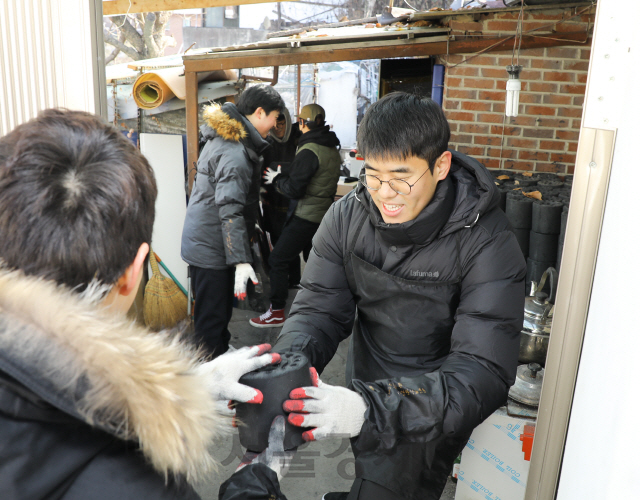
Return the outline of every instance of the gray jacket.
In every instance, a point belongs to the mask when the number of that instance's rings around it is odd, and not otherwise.
[[[250,245],[258,215],[260,178],[262,166],[261,153],[268,145],[255,128],[237,109],[233,103],[226,103],[221,107],[213,105],[205,109],[203,116],[205,123],[200,130],[207,141],[201,152],[182,234],[181,255],[184,261],[193,266],[211,269],[223,269],[241,263],[252,263]]]

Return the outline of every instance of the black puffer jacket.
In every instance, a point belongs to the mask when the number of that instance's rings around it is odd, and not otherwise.
[[[402,224],[386,224],[365,188],[361,187],[331,206],[313,240],[314,245],[294,304],[274,350],[302,350],[320,371],[334,355],[340,341],[351,335],[354,326],[347,377],[351,387],[363,396],[369,407],[361,433],[353,444],[357,475],[381,484],[407,498],[438,499],[453,461],[474,428],[505,402],[516,373],[520,331],[523,321],[525,262],[504,213],[497,207],[499,196],[490,173],[478,162],[454,151],[450,175],[438,184],[434,198],[416,219]],[[393,346],[378,349],[377,357],[362,347],[372,325],[368,323],[370,316],[356,314],[363,293],[354,287],[349,249],[360,226],[353,252],[358,258],[404,283],[457,283],[456,293],[435,311],[399,311],[398,317],[383,320],[397,326],[398,344],[411,337],[421,346],[429,346],[429,352],[412,353],[410,344],[404,353],[393,353]],[[357,379],[358,372],[380,373],[369,380]],[[404,362],[413,355],[412,366]]]
[[[218,412],[217,403],[208,392],[206,376],[198,372],[194,349],[165,332],[153,334],[106,309],[97,308],[89,296],[81,298],[76,294],[52,284],[0,269],[0,497],[4,500],[64,499],[135,500],[144,498],[192,500],[200,498],[187,481],[205,477],[215,463],[208,451],[214,439],[227,435],[229,424]]]

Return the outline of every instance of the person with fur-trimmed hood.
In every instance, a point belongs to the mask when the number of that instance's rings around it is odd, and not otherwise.
[[[226,102],[222,107],[213,105],[206,108],[203,116],[205,123],[201,128],[201,133],[206,142],[198,159],[197,170],[184,224],[181,247],[181,257],[189,264],[192,284],[195,296],[194,322],[197,339],[214,357],[227,351],[230,337],[228,326],[232,312],[234,296],[242,300],[246,297],[246,287],[248,278],[257,284],[257,278],[252,267],[253,258],[250,245],[258,215],[262,160],[261,153],[270,145],[265,139],[285,105],[282,99],[272,86],[258,85],[249,88],[242,93],[235,104]]]
[[[145,158],[121,133],[91,114],[76,111],[48,110],[0,139],[0,488],[2,499],[198,499],[191,483],[216,467],[208,451],[215,440],[231,433],[231,419],[226,406],[228,400],[261,403],[262,393],[237,382],[245,373],[279,360],[267,344],[233,351],[205,363],[204,354],[178,334],[169,332],[150,333],[124,317],[137,293],[152,233],[157,190],[153,172]]]

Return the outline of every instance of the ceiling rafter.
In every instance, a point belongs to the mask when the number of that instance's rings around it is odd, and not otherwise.
[[[283,0],[104,0],[102,3],[104,16],[140,13],[145,12],[167,11],[196,8],[221,7],[235,5],[239,5],[261,3],[270,3],[274,1],[285,1]],[[286,0],[289,1],[298,1],[296,0]]]

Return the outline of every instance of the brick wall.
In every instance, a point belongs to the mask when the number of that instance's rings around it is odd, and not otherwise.
[[[470,59],[472,54],[441,56],[439,62],[446,65],[443,107],[451,125],[451,148],[477,158],[489,168],[500,168],[527,171],[573,173],[589,62],[591,38],[585,45],[520,50],[519,63],[523,68],[520,77],[522,84],[520,95],[519,115],[513,119],[504,117],[507,75],[506,66],[512,64],[512,50],[497,52],[486,52]],[[553,32],[575,32],[593,27],[595,7],[588,9],[578,7],[570,9],[553,9],[524,12],[523,32],[542,27],[536,34],[553,37]],[[452,17],[448,23],[454,34],[512,35],[516,29],[518,12]],[[569,20],[576,12],[584,14]]]

